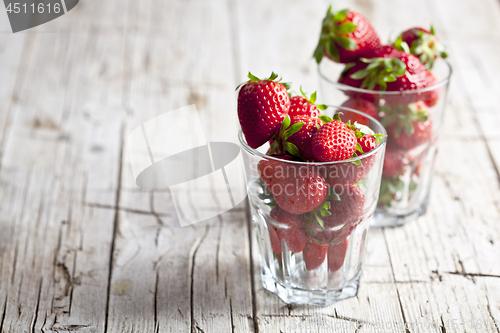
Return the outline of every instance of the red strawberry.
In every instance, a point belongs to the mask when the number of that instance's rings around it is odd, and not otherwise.
[[[425,92],[423,100],[425,104],[429,107],[433,106],[438,102],[440,93],[439,92],[439,88],[437,88]],[[430,87],[437,84],[439,82],[438,81],[430,71],[426,71],[425,76],[425,81],[426,81],[425,85],[426,87]]]
[[[303,251],[303,256],[305,264],[307,270],[313,270],[319,267],[324,261],[326,257],[328,250],[328,245],[319,245],[313,241],[309,241],[306,245]]]
[[[424,88],[426,83],[425,74],[425,68],[416,57],[411,54],[395,50],[381,57],[367,58],[362,58],[351,65],[346,66],[346,68],[339,79],[339,82],[356,88],[379,91],[391,91],[400,92]],[[422,98],[419,94],[406,94],[384,95],[387,103],[404,104],[414,102]],[[375,98],[373,95],[365,94],[360,96],[372,100]]]
[[[329,244],[342,242],[345,238],[349,236],[352,231],[359,223],[364,212],[365,195],[359,187],[351,186],[341,187],[337,186],[334,194],[330,195],[326,201],[312,212],[306,215],[306,219],[310,221],[307,230],[309,237],[320,244]]]
[[[412,54],[419,58],[420,62],[425,65],[430,70],[433,66],[434,61],[438,56],[445,58],[448,56],[443,45],[435,35],[434,27],[433,29],[432,25],[430,31],[419,27],[412,28],[405,31],[398,37],[394,44],[395,48]]]
[[[328,262],[329,270],[333,272],[334,272],[340,269],[344,263],[345,258],[348,246],[348,239],[345,239],[342,243],[338,244],[333,244],[329,246],[328,253]]]
[[[411,126],[412,130],[406,131],[408,130],[401,131],[398,136],[395,132],[394,134],[394,138],[397,144],[402,147],[407,149],[411,149],[430,141],[432,138],[432,120],[430,117],[425,121],[412,121]]]
[[[350,98],[340,106],[343,107],[354,109],[365,113],[370,116],[374,117],[376,120],[378,117],[378,111],[374,104],[367,100],[360,98]],[[361,115],[354,115],[350,118],[352,125],[356,122],[366,125],[369,123],[368,118]]]
[[[281,241],[278,235],[275,227],[269,223],[267,223],[269,233],[270,237],[270,241],[272,249],[275,254],[281,254],[282,250],[281,243]]]
[[[405,151],[397,148],[393,148],[389,146],[386,149],[384,161],[383,172],[383,177],[391,178],[400,175],[404,172],[405,164],[404,155],[405,157]]]
[[[341,187],[337,186],[333,190],[335,191],[337,200],[330,200],[330,211],[331,215],[324,217],[324,222],[325,228],[330,228],[346,224],[356,225],[360,220],[364,212],[365,196],[360,187],[349,185],[350,186]]]
[[[432,122],[429,115],[429,110],[426,104],[420,101],[420,102],[404,105],[388,105],[381,107],[382,114],[383,116],[381,122],[388,130],[391,141],[404,148],[410,149],[428,141],[432,138]]]
[[[349,63],[363,56],[370,49],[380,44],[380,39],[368,20],[360,14],[346,9],[332,13],[330,7],[327,12],[326,16],[323,20],[319,42],[314,52],[314,56],[317,62],[320,63],[324,55],[334,61],[342,63]]]
[[[287,91],[288,86],[275,81],[278,76],[273,72],[268,79],[262,80],[249,73],[248,76],[250,80],[243,84],[239,92],[238,99],[238,115],[240,124],[244,135],[249,146],[255,149],[259,147],[270,139],[277,133],[285,117],[289,111],[290,105],[290,99]]]
[[[264,183],[271,193],[279,206],[286,211],[292,214],[300,214],[311,211],[322,203],[327,193],[327,187],[325,179],[317,172],[306,166],[295,167],[285,163],[280,163],[275,161],[261,160],[258,164],[258,171]]]
[[[270,213],[271,217],[275,219],[279,223],[284,225],[285,227],[276,229],[277,234],[280,239],[284,239],[286,244],[290,251],[295,253],[300,252],[304,249],[308,238],[304,228],[305,224],[304,218],[300,215],[294,215],[282,210],[279,206],[275,206]]]
[[[291,104],[289,114],[293,122],[293,118],[299,116],[303,116],[314,117],[316,118],[320,116],[320,112],[316,106],[308,101],[305,97],[301,96],[294,96],[290,98]]]
[[[359,143],[363,153],[367,153],[374,149],[379,145],[375,136],[371,134],[366,134],[356,140]],[[356,155],[361,155],[363,154],[358,151],[356,151]]]
[[[311,142],[312,138],[315,133],[323,124],[323,123],[319,118],[315,118],[306,116],[295,116],[292,120],[292,125],[295,123],[303,123],[302,127],[295,133],[290,136],[287,140],[288,142],[293,144],[298,148],[299,154],[301,158],[307,161],[315,161],[316,159],[312,151],[312,147]]]
[[[313,135],[312,142],[312,150],[315,157],[320,161],[327,162],[344,160],[352,157],[356,149],[357,140],[355,132],[340,120],[339,114],[336,114],[333,121],[331,121],[325,124]]]
[[[357,183],[366,176],[373,166],[376,160],[375,154],[364,158],[358,161],[359,164],[355,164],[351,162],[322,167],[326,170],[323,174],[331,187],[349,185],[353,185]],[[378,146],[378,140],[373,134],[365,134],[356,130],[357,142],[363,153],[367,153]],[[355,153],[357,156],[362,155],[357,146],[357,149]]]

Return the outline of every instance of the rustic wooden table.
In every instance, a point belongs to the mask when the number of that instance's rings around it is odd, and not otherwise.
[[[454,70],[450,99],[428,214],[402,228],[371,230],[359,296],[325,308],[287,305],[261,287],[258,256],[244,205],[209,221],[180,228],[168,191],[145,192],[135,185],[124,144],[127,134],[145,119],[190,104],[196,104],[209,140],[236,141],[235,85],[244,80],[248,70],[263,76],[274,70],[311,91],[319,87],[315,63],[311,56],[328,1],[288,1],[172,0],[112,1],[84,0],[64,17],[26,32],[11,34],[6,14],[0,16],[0,150],[0,332],[414,332],[499,332],[500,318],[500,146],[498,100],[500,92],[500,3],[496,0],[383,1],[361,0],[334,2],[336,8],[350,7],[367,15],[383,38],[415,25],[427,26],[432,22],[448,49]]]

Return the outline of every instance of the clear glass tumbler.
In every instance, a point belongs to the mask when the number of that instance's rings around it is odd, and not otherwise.
[[[301,162],[286,160],[265,155],[268,147],[264,146],[256,150],[249,147],[240,131],[239,137],[243,150],[247,180],[247,188],[252,218],[260,251],[261,272],[263,284],[266,289],[276,294],[285,302],[291,304],[309,304],[326,306],[336,301],[357,295],[366,237],[377,203],[382,171],[382,166],[386,144],[384,136],[377,148],[362,156],[339,162]],[[336,112],[342,112],[341,118],[345,122],[357,119],[363,115],[357,111],[333,107],[329,107],[324,114],[331,116]],[[367,117],[367,124],[375,133],[386,134],[384,127],[375,118]],[[296,204],[298,195],[310,202],[316,202],[317,207],[305,213],[304,207]]]
[[[322,61],[318,68],[321,86],[320,95],[321,102],[361,110],[373,108],[380,121],[388,131],[387,145],[379,201],[372,226],[400,226],[425,214],[429,200],[430,189],[434,168],[434,163],[437,152],[437,142],[442,129],[447,101],[447,95],[452,69],[448,62],[442,59],[436,59],[432,72],[436,80],[435,84],[424,89],[399,92],[373,91],[351,87],[337,82],[344,66],[330,61]]]

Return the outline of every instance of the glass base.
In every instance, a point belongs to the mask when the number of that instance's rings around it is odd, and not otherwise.
[[[426,200],[418,207],[412,212],[405,214],[393,214],[385,209],[377,209],[372,220],[371,227],[397,227],[402,226],[409,222],[414,220],[426,213],[428,204],[428,200]]]
[[[276,281],[273,277],[269,269],[262,267],[261,275],[264,288],[273,293],[279,296],[281,300],[288,304],[316,305],[317,306],[327,306],[341,300],[356,296],[358,291],[361,272],[361,270],[356,274],[355,278],[344,284],[343,288],[338,290],[307,290],[290,286],[285,286]]]

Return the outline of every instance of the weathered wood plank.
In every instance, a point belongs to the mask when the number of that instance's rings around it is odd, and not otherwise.
[[[197,106],[208,141],[235,141],[236,121],[233,86],[244,79],[248,70],[263,76],[274,70],[311,92],[318,86],[316,67],[311,56],[327,2],[254,2],[150,1],[118,3],[89,0],[81,3],[67,15],[33,31],[68,31],[64,34],[0,35],[1,85],[0,123],[2,157],[0,183],[0,332],[34,331],[87,332],[157,331],[162,332],[280,331],[401,332],[406,322],[411,332],[499,332],[493,321],[500,323],[498,254],[500,247],[498,172],[500,160],[496,95],[500,67],[497,57],[499,48],[498,21],[500,8],[495,0],[479,1],[400,2],[342,1],[334,4],[338,9],[347,6],[358,10],[372,20],[383,40],[395,29],[428,24],[431,19],[449,50],[455,73],[428,215],[400,229],[373,230],[370,236],[359,296],[326,308],[287,306],[261,287],[256,246],[251,247],[243,206],[205,223],[180,228],[168,190],[152,192],[136,188],[122,144],[127,133],[142,122],[160,114],[192,103]],[[222,131],[221,124],[232,124]]]
[[[168,189],[161,191],[140,190],[136,185],[127,158],[123,162],[122,190],[119,204],[120,214],[111,285],[112,289],[126,281],[127,293],[110,295],[109,331],[127,331],[131,330],[169,332],[203,331],[207,332],[226,331],[253,331],[250,264],[248,238],[244,209],[241,205],[232,211],[205,222],[181,228]],[[137,13],[131,21],[140,22],[131,34],[130,45],[130,87],[128,133],[143,122],[169,111],[191,104],[197,107],[207,141],[236,141],[237,120],[233,102],[235,81],[233,71],[227,4],[224,0],[208,3],[197,1],[188,4],[177,1],[166,7],[158,1],[137,3]],[[123,322],[123,315],[136,319]],[[177,131],[173,123],[169,131]],[[145,318],[139,324],[138,317]],[[181,137],[187,133],[177,133]]]

